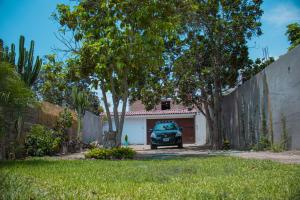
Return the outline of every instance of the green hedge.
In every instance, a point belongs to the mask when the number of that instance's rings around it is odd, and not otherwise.
[[[90,150],[85,154],[85,158],[92,159],[92,158],[95,159],[132,159],[136,153],[133,149],[126,147],[115,147],[117,148],[108,149],[98,148],[94,148]]]

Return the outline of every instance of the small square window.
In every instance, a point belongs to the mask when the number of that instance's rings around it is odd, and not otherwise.
[[[170,110],[171,106],[170,108],[170,101],[162,101],[161,104],[161,110]]]

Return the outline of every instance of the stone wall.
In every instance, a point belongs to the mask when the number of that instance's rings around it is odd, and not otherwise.
[[[50,129],[54,128],[60,112],[64,111],[64,108],[47,102],[42,102],[36,106],[29,107],[23,111],[23,118],[24,124],[22,133],[21,140],[24,140],[32,125],[36,124],[40,124],[49,128]],[[94,140],[102,141],[102,127],[100,121],[100,117],[92,113],[87,111],[84,117],[82,124],[82,131],[83,141],[87,143]],[[15,142],[17,134],[15,127],[15,121],[17,117],[16,112],[0,107],[0,114],[5,117],[6,125],[6,131],[5,136],[0,135],[0,161],[4,156],[5,148],[7,148],[8,144]],[[69,139],[75,139],[77,136],[77,116],[75,112],[71,110],[72,115],[73,119],[72,126],[68,129],[68,133]]]
[[[275,62],[270,65],[251,79],[240,86],[233,92],[224,97],[222,104],[222,128],[224,137],[228,139],[234,148],[244,148],[249,147],[257,142],[262,132],[262,122],[264,118],[267,125],[269,136],[273,135],[273,140],[275,144],[280,142],[283,130],[283,126],[282,119],[285,118],[286,125],[286,129],[288,133],[289,139],[288,145],[289,149],[300,149],[300,45],[298,47],[282,56]]]

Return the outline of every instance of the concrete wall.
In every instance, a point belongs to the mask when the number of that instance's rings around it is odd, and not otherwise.
[[[102,125],[100,119],[100,117],[88,111],[86,111],[83,119],[82,126],[83,141],[86,143],[89,143],[96,140],[100,143],[102,143]]]
[[[222,105],[222,128],[224,137],[230,140],[231,145],[236,148],[242,148],[249,147],[257,142],[262,131],[262,120],[264,111],[269,134],[273,134],[275,143],[280,142],[281,136],[283,131],[282,126],[282,116],[286,117],[286,127],[289,137],[288,145],[290,149],[300,149],[300,45],[298,47],[282,56],[275,62],[270,65],[254,77],[242,85],[236,90],[230,94],[224,97]]]

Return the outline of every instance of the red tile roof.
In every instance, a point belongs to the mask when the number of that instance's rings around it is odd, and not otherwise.
[[[137,111],[129,111],[124,114],[127,116],[135,116],[152,115],[165,115],[182,114],[195,114],[198,112],[194,109],[192,110],[184,109],[175,109],[173,110],[159,110],[143,111],[145,110]],[[113,116],[113,113],[112,114]]]

